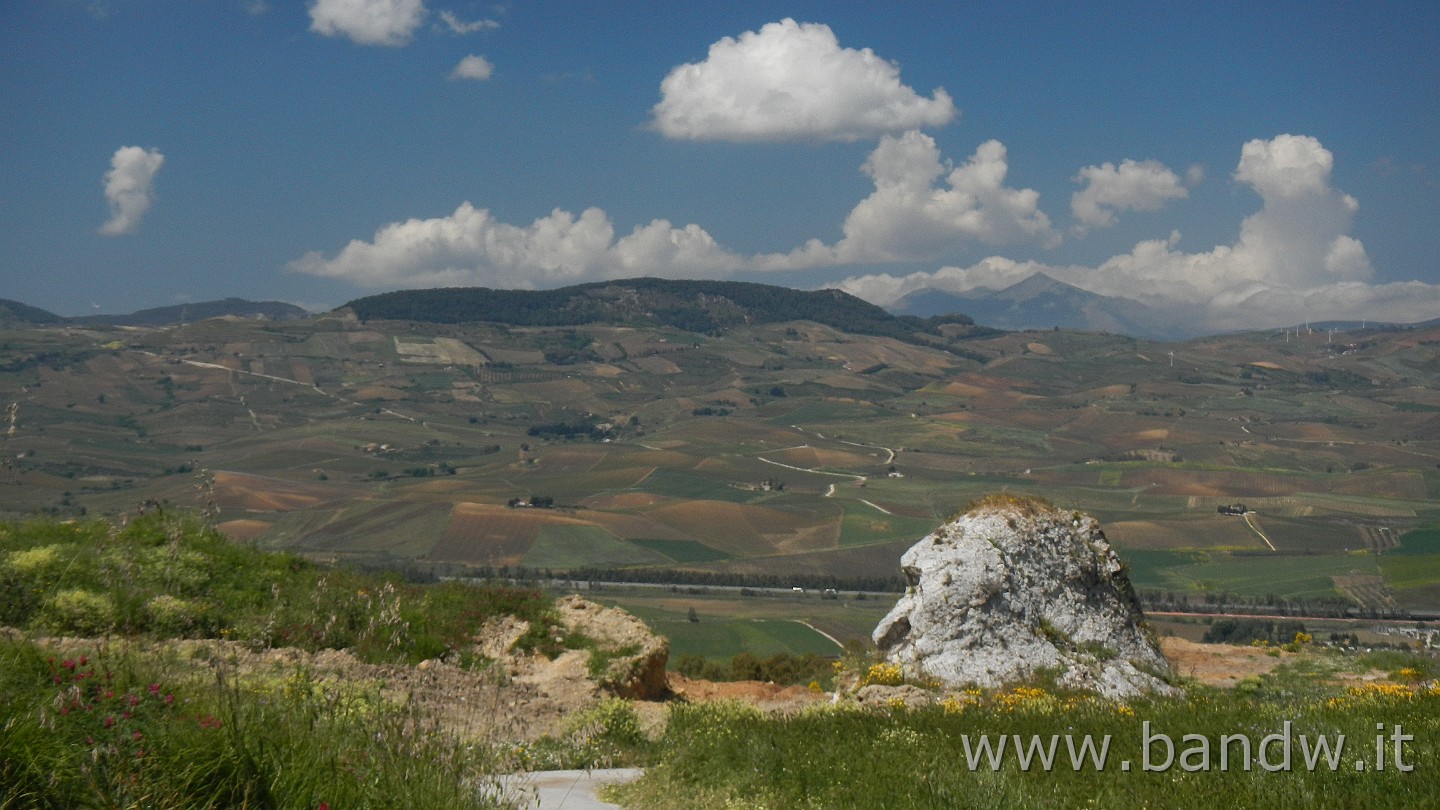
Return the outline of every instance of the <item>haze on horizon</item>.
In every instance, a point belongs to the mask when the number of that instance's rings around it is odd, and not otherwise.
[[[1440,316],[1440,205],[1440,9],[1421,2],[1321,10],[1220,3],[1184,12],[1125,3],[1058,11],[1045,3],[889,7],[883,16],[863,4],[757,3],[676,13],[659,4],[631,4],[603,13],[546,1],[495,7],[466,0],[312,0],[304,5],[235,0],[161,7],[114,0],[73,1],[0,7],[0,200],[0,295],[72,316],[234,296],[287,300],[317,311],[373,291],[432,286],[546,287],[644,275],[745,280],[801,287],[837,286],[884,307],[926,287],[952,292],[1010,286],[1037,271],[1096,294],[1136,299],[1203,332],[1332,319],[1418,321]]]

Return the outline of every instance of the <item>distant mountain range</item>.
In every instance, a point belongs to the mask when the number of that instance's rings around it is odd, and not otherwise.
[[[1196,336],[1197,332],[1174,322],[1173,318],[1133,300],[1097,295],[1038,272],[1003,290],[978,289],[962,293],[954,293],[928,288],[911,293],[889,308],[897,314],[924,317],[962,311],[980,325],[1008,330],[1063,328],[1095,332],[1108,332],[1155,339],[1170,340]]]
[[[220,317],[238,317],[277,320],[292,320],[310,317],[311,313],[295,305],[274,301],[257,302],[232,297],[221,300],[199,302],[145,309],[128,314],[102,314],[74,317],[65,317],[16,301],[0,298],[0,324],[50,325],[55,324],[145,326],[164,326]]]

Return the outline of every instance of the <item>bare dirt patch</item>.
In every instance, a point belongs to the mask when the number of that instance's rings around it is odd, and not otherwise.
[[[759,708],[770,710],[797,709],[829,697],[824,693],[812,692],[801,686],[783,686],[770,682],[749,681],[717,682],[690,679],[678,673],[670,673],[670,688],[677,697],[684,700],[698,702],[722,700],[737,700],[755,704]]]
[[[268,531],[272,524],[264,521],[243,519],[221,522],[214,527],[231,539],[243,542],[253,540]]]
[[[1241,679],[1267,674],[1283,664],[1292,655],[1283,653],[1278,657],[1270,655],[1270,650],[1264,648],[1200,643],[1173,636],[1161,638],[1161,650],[1170,661],[1175,672],[1183,677],[1193,678],[1204,684],[1223,687],[1234,687]]]

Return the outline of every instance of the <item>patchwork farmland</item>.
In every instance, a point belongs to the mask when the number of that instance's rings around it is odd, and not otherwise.
[[[997,491],[1026,492],[1099,517],[1146,597],[1169,605],[1270,604],[1365,612],[1440,610],[1440,394],[1440,329],[1375,329],[1292,340],[1264,331],[1166,345],[1105,334],[1050,332],[983,334],[923,345],[802,322],[737,327],[705,335],[667,327],[446,325],[331,317],[289,322],[210,320],[169,328],[11,327],[0,336],[0,401],[17,405],[15,430],[4,437],[0,508],[9,517],[125,513],[145,504],[218,510],[217,524],[238,541],[325,558],[451,574],[486,568],[615,571],[634,578],[686,575],[779,580],[831,577],[837,581],[896,578],[900,552],[973,499]],[[1245,517],[1218,512],[1243,503]]]

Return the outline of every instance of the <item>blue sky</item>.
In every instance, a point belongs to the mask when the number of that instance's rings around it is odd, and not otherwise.
[[[1412,321],[1440,316],[1440,12],[1435,3],[762,3],[666,5],[440,0],[9,0],[0,13],[0,294],[64,314],[111,312],[227,296],[287,300],[318,310],[379,290],[442,285],[537,287],[640,275],[747,279],[802,287],[839,286],[885,306],[919,288],[1005,287],[1038,270],[1102,294],[1131,296],[1206,328],[1265,327],[1335,317]]]

